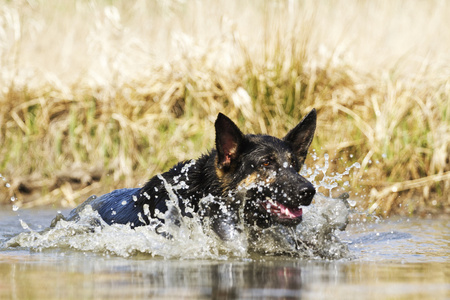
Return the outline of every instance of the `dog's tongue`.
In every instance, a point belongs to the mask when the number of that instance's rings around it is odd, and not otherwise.
[[[268,212],[274,214],[278,215],[280,218],[287,219],[292,219],[302,217],[302,208],[289,208],[278,202],[272,201],[265,201],[264,200],[263,205]]]

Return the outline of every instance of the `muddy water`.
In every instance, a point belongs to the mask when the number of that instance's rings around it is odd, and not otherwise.
[[[340,243],[348,249],[343,258],[326,258],[315,255],[308,257],[294,257],[290,255],[265,255],[258,253],[230,253],[230,249],[218,252],[214,250],[211,241],[202,236],[195,237],[193,244],[168,244],[164,241],[156,244],[139,245],[140,241],[148,238],[143,232],[136,234],[121,228],[86,233],[77,227],[69,226],[46,235],[44,243],[41,235],[30,239],[30,232],[38,232],[46,228],[56,213],[54,209],[13,211],[4,207],[0,211],[0,299],[104,299],[108,298],[201,299],[254,299],[258,298],[309,299],[450,299],[450,223],[448,219],[429,220],[413,219],[354,221],[343,232],[335,231]],[[6,241],[19,233],[25,234],[28,240],[21,245],[8,245]],[[201,242],[209,244],[210,248],[201,247]],[[157,256],[150,251],[159,251]]]

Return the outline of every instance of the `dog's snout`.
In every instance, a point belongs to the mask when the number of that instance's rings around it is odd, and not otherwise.
[[[298,192],[299,192],[300,200],[301,205],[307,206],[311,203],[316,192],[316,191],[312,184],[311,183],[307,183],[300,188]]]

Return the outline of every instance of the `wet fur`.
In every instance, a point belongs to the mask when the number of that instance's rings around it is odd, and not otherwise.
[[[165,221],[161,214],[169,210],[170,194],[175,195],[176,201],[182,215],[190,217],[192,211],[204,217],[209,217],[209,223],[214,231],[224,240],[230,240],[240,232],[242,224],[249,226],[254,225],[265,228],[275,223],[279,223],[289,226],[295,226],[301,221],[301,217],[281,218],[267,209],[267,202],[269,198],[293,211],[298,210],[301,205],[309,205],[315,193],[314,186],[299,174],[314,134],[316,123],[316,113],[313,109],[303,120],[282,139],[267,135],[244,135],[228,117],[220,114],[215,122],[216,136],[216,148],[195,160],[180,162],[168,171],[152,178],[141,188],[117,190],[99,197],[92,197],[71,212],[68,219],[76,219],[80,211],[87,205],[91,205],[108,224],[128,224],[132,227],[148,225],[152,220],[159,219]],[[205,201],[206,196],[209,200]]]

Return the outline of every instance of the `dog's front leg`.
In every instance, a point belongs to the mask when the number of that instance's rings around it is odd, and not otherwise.
[[[225,241],[229,241],[236,240],[240,234],[241,234],[242,230],[239,225],[239,219],[238,212],[228,210],[227,212],[223,212],[219,211],[215,213],[210,216],[210,224],[212,229],[221,239]]]
[[[242,233],[242,229],[240,223],[239,212],[239,208],[228,204],[220,198],[212,197],[210,198],[205,198],[203,203],[201,206],[200,214],[202,215],[204,225],[206,225],[223,240],[228,241],[236,240],[237,237]]]

